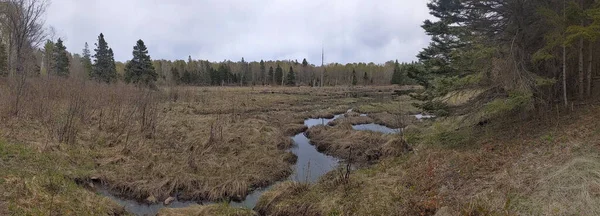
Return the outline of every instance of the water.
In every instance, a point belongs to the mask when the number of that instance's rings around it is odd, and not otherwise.
[[[336,158],[318,152],[316,148],[310,144],[309,140],[304,133],[300,133],[291,138],[296,145],[290,150],[290,151],[299,157],[294,167],[294,172],[286,180],[314,183],[323,175],[332,170],[337,166],[338,162]],[[278,183],[276,183],[268,187],[256,190],[249,194],[243,202],[231,203],[232,206],[237,207],[243,207],[251,209],[255,207],[261,195],[275,186]],[[328,125],[328,123],[344,115],[337,115],[330,119],[322,118],[305,120],[304,123],[308,128],[320,125]]]
[[[364,131],[370,131],[382,133],[387,134],[393,134],[401,132],[401,129],[393,129],[382,125],[374,124],[363,124],[359,125],[355,125],[351,127],[355,130]]]
[[[309,140],[302,132],[291,138],[296,145],[290,151],[298,156],[297,162],[294,168],[294,173],[285,180],[315,183],[321,176],[332,170],[337,166],[338,162],[336,158],[318,152],[315,147],[311,145]],[[168,206],[163,204],[162,202],[150,205],[131,200],[122,199],[113,195],[101,185],[97,185],[97,192],[113,200],[123,207],[130,213],[137,215],[156,215],[161,208],[184,208],[198,203],[190,201],[186,202],[175,200]],[[277,183],[268,187],[256,189],[241,202],[234,202],[230,203],[231,206],[236,207],[254,208],[262,194],[274,187]],[[325,125],[334,120],[344,115],[337,115],[330,119],[322,118],[305,120],[304,124],[309,128],[320,125]]]
[[[310,140],[306,137],[304,133],[300,133],[291,138],[296,145],[290,151],[298,156],[298,160],[294,168],[294,173],[285,180],[314,183],[322,176],[333,169],[338,165],[339,160],[331,156],[318,152],[314,146],[310,144]],[[162,203],[150,205],[142,204],[135,201],[122,199],[111,194],[103,188],[97,187],[99,193],[115,201],[119,204],[125,207],[128,212],[138,215],[156,215],[161,208],[182,208],[199,203],[193,202],[189,202],[173,201],[170,205],[166,206]],[[241,202],[234,202],[230,203],[231,206],[236,207],[254,208],[262,194],[274,187],[277,183],[268,187],[257,189],[247,196],[245,200]],[[401,129],[392,129],[381,125],[373,124],[357,125],[352,127],[356,130],[365,130],[389,134],[398,133]],[[320,125],[328,125],[328,123],[344,115],[337,115],[333,118],[327,119],[328,118],[308,119],[303,122],[308,128]]]
[[[334,118],[328,119],[324,118],[312,119],[308,119],[304,121],[304,124],[308,127],[310,128],[315,126],[322,125],[328,125],[328,123],[343,116],[344,115],[335,115]]]
[[[143,204],[133,200],[125,200],[111,194],[106,188],[99,184],[95,184],[96,192],[97,192],[109,198],[119,204],[119,205],[124,207],[127,212],[137,215],[145,216],[146,215],[152,216],[157,214],[160,209],[165,208],[182,208],[197,204],[199,203],[194,202],[184,202],[176,200],[172,202],[168,206],[161,202],[154,204],[149,205],[147,204]]]

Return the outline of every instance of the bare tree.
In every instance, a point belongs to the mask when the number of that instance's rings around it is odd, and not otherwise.
[[[0,14],[2,18],[2,31],[8,33],[9,53],[9,71],[16,79],[15,93],[16,96],[14,104],[14,115],[18,115],[20,102],[22,93],[25,86],[25,80],[27,76],[26,72],[33,72],[33,67],[27,67],[35,64],[35,59],[32,57],[35,50],[45,39],[44,21],[43,16],[45,14],[48,4],[47,0],[0,0]]]
[[[2,0],[2,9],[1,13],[4,19],[2,25],[5,31],[7,31],[9,36],[9,41],[10,53],[9,55],[11,71],[13,71],[17,74],[24,74],[24,67],[27,51],[35,50],[31,48],[39,47],[46,37],[44,26],[44,16],[48,4],[48,0]]]

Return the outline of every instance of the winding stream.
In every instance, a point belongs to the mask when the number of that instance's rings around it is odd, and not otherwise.
[[[296,134],[292,139],[295,144],[290,151],[298,156],[297,162],[294,166],[294,173],[284,180],[289,180],[302,182],[315,183],[321,176],[334,169],[338,164],[339,160],[331,156],[318,152],[316,148],[310,144],[310,140],[303,133]],[[115,201],[124,207],[126,211],[136,215],[156,215],[161,208],[180,208],[187,207],[194,204],[199,204],[196,202],[185,202],[176,200],[167,206],[161,203],[151,205],[135,202],[137,201],[122,199],[113,195],[107,190],[101,186],[96,188],[97,192]],[[260,188],[255,190],[247,196],[245,200],[241,202],[233,202],[229,205],[236,207],[254,208],[262,194],[275,186],[278,182],[266,188]],[[398,133],[401,129],[392,129],[381,125],[373,124],[353,125],[354,130],[365,130],[389,134]],[[328,118],[308,119],[303,122],[308,128],[320,125],[328,125],[328,123],[344,115],[337,115],[333,118],[327,119]],[[360,116],[366,116],[365,113]]]

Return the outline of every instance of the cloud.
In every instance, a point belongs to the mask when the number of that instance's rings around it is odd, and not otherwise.
[[[321,48],[325,48],[326,62],[371,62],[382,63],[389,60],[412,61],[419,50],[428,44],[429,39],[420,27],[423,20],[429,18],[425,0],[380,0],[376,1],[362,0],[172,0],[53,0],[47,15],[47,24],[54,27],[60,37],[66,38],[67,48],[72,52],[80,52],[86,41],[93,48],[99,33],[104,33],[107,41],[114,51],[117,60],[122,61],[130,59],[132,47],[137,39],[142,39],[146,42],[153,59],[187,59],[189,54],[195,59],[205,59],[216,61],[228,59],[236,61],[243,57],[248,61],[298,59],[307,58],[311,63],[320,64]]]

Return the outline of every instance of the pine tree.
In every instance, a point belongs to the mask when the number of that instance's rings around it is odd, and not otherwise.
[[[274,70],[272,66],[269,69],[268,75],[268,79],[269,83],[274,84],[275,82]]]
[[[302,62],[302,66],[305,67],[309,66],[308,65],[308,63],[305,57]]]
[[[107,43],[104,38],[104,35],[101,33],[98,38],[98,43],[96,43],[97,48],[95,50],[96,54],[94,56],[93,72],[91,78],[95,80],[108,83],[116,81],[117,78],[116,67],[114,59],[114,54],[111,48],[109,48]]]
[[[364,72],[363,81],[363,85],[365,85],[366,86],[369,80],[369,76],[368,76],[367,72]]]
[[[67,52],[62,40],[59,38],[56,43],[53,50],[53,56],[54,68],[53,70],[56,75],[63,77],[68,77],[69,75],[69,55]]]
[[[352,84],[353,86],[357,85],[358,82],[355,69],[353,69],[352,74]]]
[[[260,62],[260,74],[259,76],[263,79],[262,81],[262,85],[265,85],[266,79],[265,81],[266,77],[266,70],[265,63],[262,59]]]
[[[86,74],[90,77],[91,77],[93,70],[91,58],[91,54],[89,48],[88,43],[86,42],[84,47],[82,55],[81,62],[83,66],[85,74]]]
[[[290,66],[290,70],[287,76],[287,77],[286,81],[287,80],[286,84],[292,86],[294,86],[296,84],[296,80],[294,71],[293,72],[293,67]]]
[[[158,76],[156,72],[150,56],[149,56],[147,48],[143,41],[140,39],[133,48],[133,56],[132,60],[127,63],[125,71],[125,82],[129,83],[133,83],[139,85],[144,85],[148,86],[152,85],[157,80]]]
[[[276,69],[275,70],[275,84],[283,84],[283,69],[279,66],[281,65],[277,65]]]
[[[396,60],[394,64],[394,68],[392,78],[391,84],[401,85],[403,81],[402,78],[402,72],[398,61]]]

